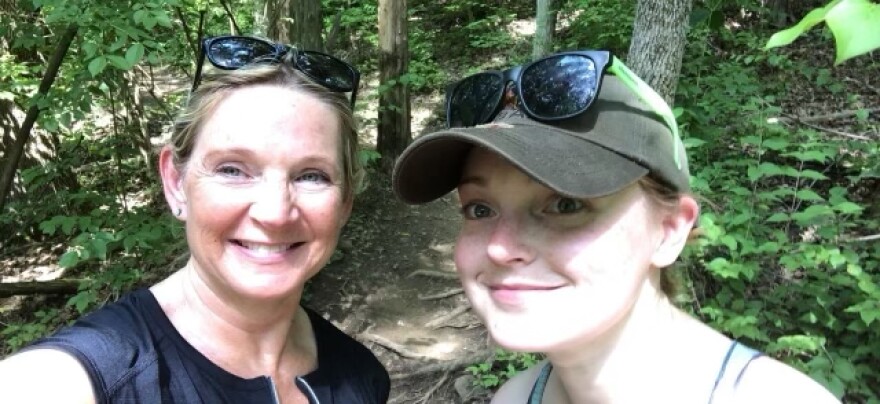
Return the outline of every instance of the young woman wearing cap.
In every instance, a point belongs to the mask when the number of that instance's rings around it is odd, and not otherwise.
[[[618,61],[601,52],[576,52],[548,57],[525,67],[469,77],[450,90],[447,107],[449,123],[475,127],[452,128],[417,139],[398,159],[393,180],[395,191],[407,203],[425,203],[457,188],[464,220],[455,251],[455,261],[462,284],[475,312],[481,317],[495,342],[507,349],[547,354],[544,362],[515,376],[496,393],[494,403],[767,403],[790,402],[832,403],[838,401],[817,383],[792,368],[727,338],[677,308],[671,301],[665,268],[676,262],[698,217],[699,206],[689,193],[687,160],[670,112],[655,93]],[[504,87],[513,82],[519,109],[499,111]]]
[[[348,336],[318,314],[299,305],[305,283],[327,263],[350,212],[361,171],[356,158],[357,137],[352,111],[359,73],[350,65],[329,55],[299,51],[251,37],[221,37],[205,40],[201,55],[222,70],[198,83],[158,159],[166,201],[175,217],[184,223],[190,258],[182,268],[152,287],[132,292],[0,363],[0,403],[386,403],[390,385],[387,371],[367,348]]]

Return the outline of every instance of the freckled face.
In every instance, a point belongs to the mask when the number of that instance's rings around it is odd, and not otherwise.
[[[610,196],[583,200],[564,197],[541,185],[495,154],[476,147],[467,160],[458,191],[465,220],[456,245],[455,259],[461,281],[475,311],[484,321],[492,336],[500,345],[513,350],[550,352],[571,348],[596,339],[620,321],[632,307],[651,267],[651,255],[662,238],[661,224],[642,189],[634,184]]]
[[[191,158],[181,176],[181,194],[186,203],[185,214],[187,239],[192,253],[194,270],[206,285],[217,294],[228,297],[275,298],[299,297],[304,283],[326,263],[335,247],[340,230],[350,211],[350,201],[344,200],[339,121],[331,107],[304,93],[278,86],[265,85],[234,90],[220,103],[199,133]]]

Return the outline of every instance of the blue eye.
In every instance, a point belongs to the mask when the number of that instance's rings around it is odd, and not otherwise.
[[[461,211],[463,216],[468,220],[474,220],[492,217],[495,216],[495,212],[488,206],[484,204],[480,203],[469,203],[462,207]]]
[[[240,169],[234,166],[228,165],[224,165],[217,168],[216,171],[218,174],[229,177],[240,177],[246,174]]]
[[[572,214],[581,211],[584,207],[584,203],[577,199],[566,197],[557,197],[546,207],[545,212],[553,214]]]
[[[296,178],[296,181],[300,182],[321,183],[330,183],[332,182],[327,174],[322,172],[314,171],[310,171],[303,174]]]

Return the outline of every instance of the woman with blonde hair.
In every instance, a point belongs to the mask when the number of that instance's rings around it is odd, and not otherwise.
[[[133,292],[28,347],[0,363],[0,401],[38,403],[385,403],[389,392],[389,375],[371,352],[315,312],[300,305],[304,284],[328,262],[351,211],[354,193],[362,174],[356,155],[357,137],[352,113],[359,76],[357,69],[331,55],[299,50],[253,37],[224,36],[204,40],[192,93],[187,108],[176,123],[172,137],[158,155],[165,198],[173,215],[184,223],[191,256],[185,266],[154,286]],[[201,80],[201,66],[205,56],[220,71]]]

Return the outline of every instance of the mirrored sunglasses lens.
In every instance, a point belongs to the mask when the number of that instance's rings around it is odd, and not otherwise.
[[[481,73],[462,80],[453,90],[448,107],[448,126],[453,127],[463,127],[472,126],[489,122],[493,117],[492,115],[498,106],[503,92],[504,83],[499,74]]]
[[[297,56],[296,64],[299,69],[318,83],[326,87],[337,91],[348,92],[353,91],[355,84],[354,82],[355,78],[351,68],[347,63],[328,55],[306,51],[302,51]]]
[[[541,118],[554,118],[568,116],[581,112],[589,106],[597,95],[599,74],[596,70],[596,65],[591,58],[581,55],[560,55],[540,61],[530,66],[522,74],[521,82],[523,99],[521,101],[531,112]]]
[[[274,58],[276,51],[274,47],[270,44],[253,38],[234,38],[226,38],[214,41],[209,46],[208,53],[211,57],[211,61],[219,67],[229,69],[236,69],[261,59]]]

